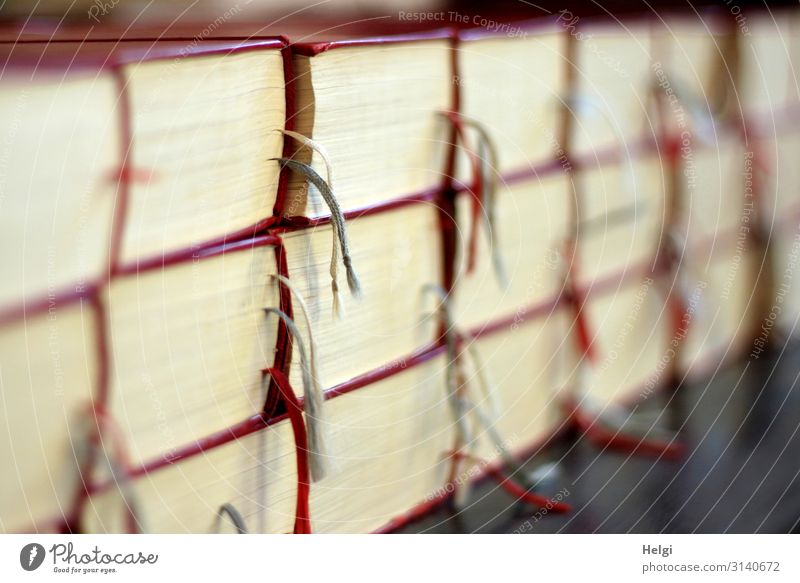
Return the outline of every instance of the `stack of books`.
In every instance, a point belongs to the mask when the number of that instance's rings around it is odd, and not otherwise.
[[[778,13],[784,42],[776,43],[772,16],[753,15],[747,35],[729,23],[677,14],[664,20],[580,20],[565,12],[544,21],[514,24],[514,36],[497,30],[429,30],[394,36],[291,41],[283,37],[216,38],[175,35],[162,40],[2,42],[0,182],[0,404],[8,433],[0,443],[0,462],[9,474],[0,487],[0,529],[9,532],[371,532],[392,530],[450,495],[462,504],[472,480],[487,474],[524,502],[546,506],[548,491],[516,465],[590,413],[590,426],[686,374],[702,374],[759,346],[758,333],[790,328],[800,309],[790,285],[798,260],[799,176],[790,161],[800,146],[792,51],[800,47],[797,12]]]

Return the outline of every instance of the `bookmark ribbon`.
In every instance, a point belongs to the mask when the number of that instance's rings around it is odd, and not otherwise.
[[[331,284],[334,300],[334,312],[338,315],[338,306],[340,306],[338,280],[338,261],[337,240],[342,254],[342,262],[346,271],[348,284],[351,294],[355,297],[361,297],[361,284],[353,266],[345,219],[343,212],[329,184],[309,165],[295,160],[284,158],[273,158],[278,162],[304,177],[310,183],[316,187],[331,212],[331,222],[333,226],[334,243],[332,249],[330,268]]]
[[[308,449],[308,460],[312,481],[317,482],[321,480],[330,473],[330,457],[328,451],[323,410],[324,396],[318,376],[314,342],[309,332],[311,349],[307,351],[302,340],[302,336],[295,322],[284,312],[276,308],[266,308],[264,313],[277,315],[284,323],[296,341],[300,359],[301,372],[304,391]],[[299,303],[307,319],[306,305],[298,295]],[[281,282],[286,284],[286,278],[282,278]]]
[[[499,285],[503,288],[507,287],[508,283],[499,245],[496,217],[496,196],[498,184],[499,163],[497,151],[486,129],[483,125],[460,114],[449,111],[441,113],[451,124],[456,131],[457,138],[461,141],[468,155],[472,168],[473,182],[471,187],[472,201],[471,226],[467,248],[467,273],[473,273],[477,260],[477,249],[479,226],[484,224],[489,242],[493,268]],[[477,150],[468,148],[466,128],[472,128],[477,134]]]
[[[287,414],[289,418],[294,436],[297,473],[297,489],[294,534],[311,534],[310,511],[309,507],[310,485],[308,450],[308,442],[301,407],[287,377],[280,371],[276,369],[265,369],[264,375],[271,377],[286,405]]]

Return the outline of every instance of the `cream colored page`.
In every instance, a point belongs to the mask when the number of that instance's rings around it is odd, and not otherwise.
[[[741,107],[748,113],[765,112],[779,109],[785,105],[790,95],[797,95],[797,81],[791,69],[792,53],[792,32],[787,15],[779,13],[774,14],[764,13],[748,19],[749,34],[740,38],[740,46],[742,57],[742,68],[740,90]]]
[[[285,422],[239,439],[147,474],[130,483],[128,496],[140,510],[137,519],[140,531],[154,533],[208,533],[214,530],[217,513],[223,504],[231,504],[242,516],[251,532],[291,532],[294,520],[296,493],[296,476],[293,435],[289,423]],[[127,508],[119,490],[112,488],[91,498],[86,505],[83,519],[88,532],[126,532]]]
[[[107,75],[79,75],[55,76],[40,72],[33,80],[7,72],[3,77],[3,89],[0,93],[0,134],[3,138],[0,174],[0,248],[4,251],[0,260],[0,307],[19,306],[23,301],[63,292],[72,292],[98,279],[104,272],[115,198],[115,173],[120,163],[119,137],[120,113],[116,108],[117,91],[112,77]]]
[[[331,446],[341,473],[312,487],[311,504],[313,526],[317,532],[371,532],[422,502],[444,483],[447,466],[446,454],[452,446],[453,422],[446,398],[445,357],[441,356],[424,365],[409,368],[385,380],[330,401],[329,420],[333,426]]]
[[[566,36],[560,31],[546,31],[540,34],[531,33],[521,38],[496,37],[463,42],[458,45],[459,73],[458,81],[461,94],[461,112],[468,119],[480,123],[490,136],[498,154],[498,167],[493,170],[503,174],[513,171],[528,169],[551,160],[563,144],[558,144],[558,128],[559,112],[565,89],[566,63],[563,56],[566,48]],[[466,155],[459,158],[459,178],[464,181],[471,180],[471,168]],[[475,148],[475,134],[470,131],[471,148]]]
[[[330,157],[335,176],[334,190],[343,209],[354,209],[431,189],[441,184],[447,133],[444,119],[438,112],[450,110],[452,101],[451,55],[448,40],[357,48],[347,47],[328,51],[307,60],[310,66],[298,66],[297,92],[299,113],[296,120],[299,129],[310,128],[305,134],[323,146]],[[288,215],[325,216],[329,211],[313,188],[307,197],[305,183],[295,178],[288,193],[286,211]],[[321,156],[314,152],[310,165],[325,177],[325,165]]]
[[[625,149],[641,139],[645,133],[650,131],[647,122],[649,92],[652,80],[649,30],[646,23],[635,23],[625,29],[601,25],[583,28],[581,37],[576,39],[576,88],[571,106],[571,114],[574,118],[572,138],[574,152],[583,155],[601,151],[610,147]]]
[[[684,101],[688,99],[696,100],[704,111],[711,106],[710,100],[715,88],[710,86],[718,72],[720,53],[725,49],[723,37],[719,35],[707,24],[698,19],[693,18],[669,21],[659,30],[660,40],[668,48],[662,65],[669,82]],[[688,110],[688,102],[683,108]]]
[[[761,261],[754,249],[727,247],[714,252],[713,256],[706,253],[697,261],[690,259],[686,262],[688,292],[684,294],[691,311],[682,364],[693,375],[709,374],[721,359],[738,359],[749,347],[757,324],[754,319],[759,310],[756,283]]]
[[[605,403],[622,400],[649,387],[667,380],[671,357],[670,319],[665,310],[663,285],[652,278],[643,277],[640,282],[623,286],[608,293],[598,294],[588,300],[585,316],[593,342],[593,350],[597,358],[586,367],[586,377],[578,388],[578,395],[588,395],[594,402]]]
[[[338,282],[342,304],[342,318],[334,316],[330,269],[332,237],[330,225],[285,235],[285,242],[290,278],[309,308],[312,330],[319,349],[321,381],[324,387],[330,387],[378,368],[391,365],[434,340],[435,329],[423,320],[430,307],[425,301],[422,289],[427,285],[441,285],[442,272],[438,210],[431,204],[422,203],[350,220],[347,225],[354,266],[362,285],[361,298],[353,297],[349,291],[344,268],[339,266]],[[294,351],[291,379],[296,391],[303,392],[298,351]],[[294,316],[305,343],[308,344],[308,330],[297,305]]]
[[[487,209],[480,208],[476,262],[473,271],[468,271],[467,254],[472,231],[473,201],[468,193],[460,195],[457,202],[458,231],[457,236],[456,280],[452,300],[455,321],[460,328],[469,329],[503,318],[518,316],[523,319],[533,306],[555,296],[561,289],[565,267],[563,252],[567,229],[571,190],[568,180],[561,172],[553,175],[499,188],[496,199],[496,226],[493,235],[496,239],[497,251],[505,272],[507,287],[498,279],[493,264],[489,232],[484,223]]]
[[[124,261],[151,257],[201,244],[248,227],[271,215],[277,192],[279,164],[269,159],[281,156],[283,144],[282,130],[285,120],[285,96],[282,55],[277,49],[213,57],[202,57],[141,63],[126,69],[132,112],[133,146],[130,163],[137,177],[131,185],[123,252]]]
[[[440,357],[427,363],[403,370],[389,378],[326,402],[326,416],[329,423],[330,445],[339,472],[311,485],[311,519],[314,532],[370,532],[422,501],[444,482],[446,450],[451,444],[450,418],[445,399],[444,358]],[[148,532],[210,532],[219,506],[231,503],[242,515],[250,532],[292,532],[294,521],[297,483],[295,447],[289,420],[140,478],[132,484],[133,493],[143,509],[140,519]],[[92,531],[118,531],[124,529],[124,510],[119,493],[112,490],[96,497],[88,508],[86,516]]]
[[[264,404],[265,390],[261,382],[261,370],[272,365],[275,345],[276,322],[269,319],[263,309],[277,306],[277,285],[270,277],[275,271],[273,247],[257,247],[114,280],[109,290],[112,383],[110,397],[111,409],[128,443],[132,460],[148,461],[229,426],[259,412]]]
[[[754,177],[756,169],[751,151],[747,151],[738,136],[732,132],[721,134],[714,144],[699,144],[691,148],[681,163],[678,181],[683,210],[680,225],[681,232],[686,233],[689,246],[705,244],[711,239],[723,237],[742,227],[742,217],[746,207],[753,204],[753,190],[746,191],[746,179]]]
[[[564,336],[566,317],[562,310],[473,340],[473,349],[479,356],[479,363],[474,363],[468,354],[463,357],[467,363],[468,396],[491,421],[491,427],[500,436],[502,448],[512,452],[522,453],[547,438],[563,421],[563,396],[564,368],[567,364],[562,358],[562,352],[568,348],[563,344],[570,341]],[[492,440],[488,429],[472,417],[471,422],[478,445],[477,453],[486,461],[496,460],[500,452],[499,446]],[[480,389],[480,379],[477,364],[483,366],[482,373],[488,380],[491,393],[485,396]]]
[[[594,167],[581,171],[576,179],[579,189],[580,221],[578,225],[576,277],[584,285],[592,285],[606,278],[615,278],[629,271],[652,268],[665,227],[665,169],[657,156],[644,156],[625,160],[621,162]]]
[[[69,512],[79,483],[78,460],[83,458],[79,452],[85,445],[87,426],[85,417],[96,394],[97,362],[94,312],[86,305],[74,304],[67,307],[54,306],[49,312],[0,328],[0,414],[5,434],[0,442],[0,460],[6,472],[0,483],[0,532],[28,531],[36,525],[41,528]]]

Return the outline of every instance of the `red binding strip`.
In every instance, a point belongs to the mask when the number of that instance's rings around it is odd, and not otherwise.
[[[284,320],[279,317],[277,325],[276,350],[273,363],[273,369],[281,371],[287,375],[291,364],[293,338]],[[272,375],[262,411],[263,415],[268,418],[281,412],[279,408],[282,403],[280,397],[276,379]],[[291,292],[285,284],[279,280],[278,284],[279,294],[279,307],[290,319],[294,318]],[[279,244],[275,246],[275,254],[277,273],[285,278],[289,277],[287,257],[284,245],[279,238]]]
[[[0,310],[0,327],[8,326],[18,321],[33,317],[47,312],[52,306],[65,307],[86,300],[90,300],[97,292],[98,282],[81,285],[77,285],[71,288],[67,288],[57,291],[52,295],[47,295],[29,300],[24,300],[18,305],[9,306]]]
[[[448,456],[455,460],[462,459],[466,459],[474,463],[485,467],[486,475],[495,480],[500,487],[512,496],[520,500],[542,508],[548,508],[557,513],[565,513],[571,511],[571,505],[561,502],[553,501],[546,497],[527,490],[522,487],[504,474],[499,466],[487,464],[484,460],[470,455],[462,451],[453,451]]]
[[[442,287],[448,294],[452,292],[455,280],[454,268],[457,251],[457,234],[456,215],[455,196],[453,192],[448,190],[442,190],[437,201],[438,211],[438,218],[443,258],[442,273]],[[444,334],[444,328],[439,333]]]
[[[434,497],[421,503],[400,515],[395,517],[384,525],[373,531],[373,534],[388,534],[396,531],[423,518],[441,506],[445,501],[453,496],[453,492],[441,487]],[[570,428],[570,423],[563,422],[546,435],[535,440],[524,448],[516,455],[517,459],[528,459],[546,449],[563,437]],[[491,478],[486,468],[495,467],[502,467],[502,460],[497,460],[479,469],[473,480],[476,484]]]
[[[647,135],[632,143],[629,149],[622,153],[616,144],[612,145],[578,156],[569,156],[568,161],[570,166],[576,169],[596,167],[607,164],[617,164],[624,156],[635,157],[643,157],[657,152],[656,142],[651,135]],[[563,155],[556,159],[547,159],[535,164],[531,164],[504,172],[499,178],[502,184],[509,186],[562,173],[566,165]],[[458,193],[471,190],[470,186],[456,180],[453,187]]]
[[[451,99],[451,106],[450,110],[454,112],[460,112],[462,100],[461,92],[459,55],[459,47],[460,41],[458,35],[454,34],[451,39],[451,60],[450,64],[452,76]],[[456,149],[457,131],[455,126],[451,124],[448,141],[445,143],[448,146],[441,186],[443,192],[448,192],[452,190],[454,176],[456,167],[457,147]]]
[[[288,415],[286,410],[271,416],[261,413],[247,418],[243,421],[179,448],[172,452],[171,456],[160,456],[131,469],[130,475],[135,478],[154,472],[162,468],[245,437],[287,419]],[[444,352],[444,346],[439,343],[433,343],[399,360],[405,363],[405,367],[393,366],[384,366],[339,384],[325,392],[325,399],[329,400],[363,388],[395,375],[433,359]],[[94,493],[104,491],[110,484],[98,484],[90,491]],[[303,397],[297,397],[298,404],[304,405]]]
[[[284,129],[291,131],[295,129],[296,105],[296,91],[291,46],[287,43],[281,50],[283,61],[285,92],[285,114]],[[289,178],[289,173],[281,169],[278,185],[278,189],[273,209],[273,220],[276,224],[282,216],[288,194]],[[294,149],[289,138],[283,134],[283,141],[282,158],[289,158],[293,157]]]
[[[270,234],[232,242],[223,241],[218,244],[205,245],[194,248],[186,248],[181,250],[145,260],[138,260],[134,262],[120,265],[117,269],[116,276],[118,277],[141,274],[150,271],[163,269],[175,265],[212,258],[231,253],[267,246],[277,246],[281,244],[280,236]]]
[[[588,322],[584,310],[587,299],[577,284],[577,245],[575,240],[565,242],[565,256],[568,262],[568,273],[566,281],[565,300],[574,312],[574,327],[581,356],[591,362],[596,362],[597,356],[592,341],[594,337],[590,331]]]
[[[90,447],[83,464],[78,468],[80,482],[71,505],[70,510],[66,512],[59,530],[66,533],[81,532],[81,518],[82,512],[91,489],[91,475],[101,437],[100,420],[97,414],[101,411],[107,399],[109,388],[109,380],[107,330],[105,312],[99,293],[94,292],[89,299],[95,324],[95,350],[97,361],[96,377],[94,381],[94,403],[87,407],[87,412],[93,415],[96,430],[89,436]]]
[[[62,531],[66,533],[82,532],[82,515],[89,498],[89,481],[85,476],[90,474],[98,457],[98,453],[108,459],[106,444],[110,445],[111,454],[110,459],[118,464],[123,474],[121,480],[127,480],[130,476],[130,467],[127,449],[121,432],[111,416],[104,408],[92,404],[86,408],[86,414],[95,425],[89,439],[89,448],[85,465],[80,468],[81,483],[82,487],[77,491],[72,510],[63,527]],[[141,531],[133,508],[126,504],[125,522],[127,533],[136,533]],[[118,485],[112,476],[110,485]]]
[[[20,68],[40,70],[101,70],[114,69],[129,64],[206,56],[225,55],[256,50],[279,49],[287,45],[285,39],[273,37],[266,39],[206,39],[199,43],[197,38],[170,38],[129,39],[125,42],[98,39],[93,42],[89,39],[52,41],[48,40],[0,42],[0,61],[5,70]]]
[[[439,221],[443,258],[442,287],[448,294],[452,291],[455,279],[454,271],[457,245],[457,233],[454,179],[456,164],[457,149],[455,145],[457,140],[457,129],[450,123],[446,144],[447,150],[440,189],[436,200],[439,214]],[[451,70],[452,74],[451,85],[451,111],[461,111],[461,95],[460,72],[458,54],[459,39],[457,35],[453,35],[451,42]],[[440,333],[444,334],[444,322]]]
[[[667,441],[655,440],[650,438],[633,436],[622,433],[619,429],[612,431],[603,426],[599,419],[585,413],[577,402],[569,399],[564,405],[565,414],[571,417],[577,429],[588,438],[591,442],[600,447],[616,450],[632,454],[642,454],[670,460],[680,459],[685,453],[685,445],[675,440]]]
[[[296,510],[294,530],[294,534],[311,534],[309,503],[310,481],[308,463],[308,448],[306,430],[302,412],[302,406],[291,387],[288,378],[279,370],[273,368],[263,371],[272,378],[277,389],[286,406],[286,411],[292,427],[295,443],[297,471],[297,491]]]
[[[112,223],[109,257],[109,278],[115,277],[117,271],[122,250],[124,230],[129,203],[130,185],[133,178],[138,174],[131,166],[133,155],[133,143],[130,99],[127,84],[127,80],[122,66],[115,66],[112,70],[118,89],[118,107],[120,114],[120,128],[121,132],[120,149],[120,162],[117,174],[117,194]]]
[[[330,50],[341,48],[348,48],[414,42],[419,42],[435,40],[445,40],[451,38],[454,34],[453,30],[448,28],[423,31],[405,34],[329,41],[303,42],[294,45],[294,52],[299,55],[313,57]]]
[[[472,218],[467,255],[467,273],[473,273],[477,255],[477,247],[480,218],[484,203],[483,180],[483,172],[479,154],[467,147],[467,141],[461,114],[453,111],[442,113],[450,122],[462,147],[468,154],[472,168],[473,182],[470,191],[472,198]]]
[[[138,179],[145,171],[134,169],[131,165],[133,158],[133,130],[131,118],[131,103],[125,71],[121,65],[116,65],[112,70],[119,94],[117,104],[120,114],[120,133],[122,137],[120,141],[120,164],[115,177],[117,185],[117,196],[111,228],[111,240],[109,250],[109,279],[116,275],[124,241],[125,221],[128,211],[131,181]]]
[[[120,166],[120,176],[122,180],[118,182],[117,197],[112,223],[109,246],[108,267],[107,275],[101,285],[108,283],[117,271],[127,208],[129,185],[128,159],[132,151],[132,139],[130,113],[130,103],[125,76],[121,67],[114,67],[113,72],[117,82],[121,133]],[[90,299],[94,314],[96,330],[97,378],[91,411],[94,415],[97,428],[97,439],[101,444],[103,437],[103,427],[114,427],[113,422],[107,412],[108,399],[110,388],[110,340],[107,328],[107,311],[101,296],[101,287],[93,287]],[[71,511],[67,513],[65,521],[65,530],[69,532],[80,531],[82,510],[89,495],[92,469],[95,461],[95,454],[90,452],[85,466],[80,469],[80,485]],[[127,449],[122,444],[118,444],[119,453]],[[127,464],[123,470],[128,471]]]
[[[439,188],[432,188],[418,193],[349,210],[343,211],[344,219],[350,220],[381,213],[415,204],[434,201],[439,193]],[[315,218],[309,218],[302,216],[285,216],[281,217],[278,225],[270,231],[273,233],[284,233],[296,231],[318,226],[330,224],[331,220],[330,214]]]
[[[551,14],[550,15],[513,22],[509,26],[511,30],[520,32],[526,35],[531,34],[541,35],[544,34],[552,34],[560,32],[563,28],[558,25],[560,18],[555,15]],[[458,31],[458,39],[465,43],[489,39],[506,39],[513,43],[519,42],[518,39],[512,36],[508,33],[509,27],[502,30],[491,30],[485,27],[474,27]]]
[[[215,240],[195,247],[187,248],[142,260],[118,264],[115,270],[115,277],[135,275],[171,266],[262,246],[272,246],[280,244],[281,240],[276,234],[270,234],[237,240],[232,233],[217,241]],[[22,319],[37,316],[46,312],[54,305],[64,307],[83,300],[88,300],[112,279],[104,274],[95,281],[59,290],[55,294],[24,300],[19,304],[0,309],[0,326],[5,326]]]

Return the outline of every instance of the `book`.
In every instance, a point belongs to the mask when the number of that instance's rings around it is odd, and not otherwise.
[[[750,176],[751,187],[761,185],[761,190],[752,199],[753,230],[758,234],[769,238],[769,252],[763,270],[765,279],[771,278],[768,295],[764,300],[763,320],[757,335],[759,346],[754,350],[757,355],[763,352],[773,327],[778,328],[781,335],[790,335],[800,309],[796,293],[791,292],[795,285],[794,273],[800,251],[800,240],[798,236],[798,222],[800,218],[800,202],[797,191],[793,186],[798,183],[798,170],[793,161],[800,151],[800,137],[790,120],[772,126],[768,124],[756,126],[753,144],[753,166]]]
[[[95,354],[97,341],[97,315],[90,305],[79,301],[63,304],[54,304],[42,313],[0,327],[0,387],[3,397],[0,401],[0,411],[7,433],[0,442],[0,461],[10,473],[0,486],[3,502],[0,506],[0,528],[4,532],[32,531],[37,524],[46,529],[44,521],[63,515],[71,504],[79,486],[79,467],[70,437],[81,426],[80,420],[86,416],[100,372]]]
[[[3,247],[10,250],[3,258],[2,269],[10,284],[3,287],[0,305],[45,294],[46,248],[52,248],[51,285],[60,289],[78,281],[95,282],[110,268],[155,258],[253,229],[271,217],[278,190],[279,162],[269,160],[281,156],[286,115],[283,42],[274,39],[229,43],[167,40],[162,42],[32,43],[2,46],[6,66],[0,98],[14,114],[3,121],[17,146],[10,150],[15,170],[4,181],[9,192],[28,193],[28,197],[9,197],[10,211],[3,214]],[[24,235],[35,225],[48,225],[47,234],[28,246]],[[63,148],[63,139],[69,139],[73,147]],[[61,212],[56,212],[53,201],[58,199]]]
[[[295,125],[299,133],[315,141],[326,151],[335,174],[335,186],[339,202],[345,211],[359,209],[406,196],[433,191],[441,184],[447,134],[445,120],[440,114],[453,109],[452,51],[450,33],[445,31],[362,39],[355,41],[307,41],[294,46],[294,90],[297,102]],[[329,214],[324,205],[315,205],[305,181],[295,178],[290,182],[283,211],[285,215],[315,218]],[[310,164],[318,173],[323,173],[325,164],[320,153],[302,149],[294,153],[295,160]]]
[[[170,459],[175,451],[262,412],[267,396],[262,370],[274,364],[278,319],[264,310],[279,307],[275,240],[267,236],[256,240],[188,253],[163,267],[157,264],[118,275],[100,295],[107,306],[110,379],[107,408],[127,446],[129,463],[137,466],[159,458]],[[422,287],[438,282],[442,271],[435,251],[439,244],[438,213],[431,205],[421,203],[351,221],[349,230],[356,263],[369,274],[362,300],[343,299],[346,317],[338,320],[333,314],[328,269],[331,240],[329,228],[319,227],[285,234],[287,269],[297,290],[313,308],[309,314],[319,354],[319,381],[328,389],[379,367],[405,367],[405,357],[436,339],[435,330],[423,310]],[[54,460],[70,447],[69,431],[63,431],[44,447],[46,460]],[[304,391],[297,349],[291,376],[300,397]],[[309,330],[300,314],[296,315],[303,342],[308,342]],[[8,370],[24,376],[24,367],[9,361]],[[83,393],[87,406],[95,392],[89,383]],[[90,353],[83,361],[98,366],[98,355]],[[27,483],[29,475],[20,471],[20,480]]]
[[[773,110],[779,110],[790,100],[796,100],[798,95],[797,82],[793,66],[799,56],[797,15],[794,11],[780,10],[772,14],[755,14],[748,18],[747,27],[747,35],[740,36],[741,50],[740,77],[741,107],[746,114],[766,113]]]
[[[564,338],[567,333],[569,318],[566,310],[558,309],[542,317],[520,322],[503,322],[502,326],[493,327],[468,340],[470,346],[464,353],[469,399],[488,421],[483,425],[479,419],[471,419],[475,451],[479,465],[504,462],[505,456],[528,457],[532,449],[542,446],[555,434],[566,426],[563,414],[564,393],[571,389],[568,368],[569,347],[564,345]],[[486,378],[488,393],[481,393],[481,376]],[[469,355],[470,350],[477,353],[477,361]]]
[[[679,222],[685,241],[678,270],[682,278],[676,282],[688,308],[687,324],[688,334],[686,341],[683,368],[701,368],[723,353],[739,354],[742,350],[742,343],[752,336],[752,318],[757,309],[756,282],[765,277],[757,267],[761,260],[756,238],[757,230],[753,182],[755,169],[753,154],[736,128],[723,126],[717,130],[717,139],[710,143],[697,142],[692,145],[689,156],[682,161],[681,197],[683,202]]]
[[[103,295],[107,305],[111,377],[107,406],[127,444],[130,463],[138,464],[160,457],[170,457],[172,451],[259,413],[264,407],[266,396],[261,370],[274,364],[278,320],[264,310],[279,307],[275,245],[263,238],[243,245],[234,244],[201,254],[189,255],[166,267],[135,271],[115,278]]]
[[[0,306],[5,309],[17,306],[23,298],[43,299],[50,293],[73,293],[98,278],[103,271],[113,219],[115,190],[114,173],[119,167],[120,137],[110,130],[118,124],[117,102],[118,92],[113,78],[76,67],[67,75],[56,69],[15,66],[7,64],[0,87],[0,106],[5,113],[0,120],[0,130],[7,140],[4,152],[4,170],[0,179],[3,211],[0,215],[0,245],[5,250],[0,261]],[[70,147],[63,146],[66,135]],[[42,236],[31,236],[38,231]]]
[[[478,123],[490,136],[497,154],[498,166],[493,171],[504,176],[517,172],[531,172],[534,168],[550,162],[562,146],[559,131],[560,112],[565,93],[567,68],[566,61],[567,37],[557,23],[550,19],[533,21],[514,26],[515,34],[472,29],[459,32],[457,48],[458,60],[457,80],[460,96],[460,112],[467,119]],[[459,179],[468,183],[470,166],[466,156],[463,152],[459,158]],[[475,130],[467,128],[466,133],[471,135]]]
[[[574,44],[573,81],[568,98],[568,108],[575,121],[571,126],[570,151],[572,155],[584,155],[611,149],[622,149],[647,137],[649,97],[653,78],[651,67],[653,45],[650,22],[644,18],[634,19],[624,25],[609,18],[585,21],[578,18],[563,23]]]
[[[582,306],[594,357],[589,362],[576,364],[585,376],[577,379],[579,399],[588,395],[595,404],[620,402],[632,391],[648,382],[655,375],[666,348],[666,338],[670,333],[665,312],[667,285],[658,280],[665,275],[657,271],[662,235],[665,229],[666,173],[662,160],[652,151],[644,150],[634,154],[618,154],[618,159],[579,168],[575,178],[577,207],[576,251],[573,270],[574,285],[578,291],[576,301]],[[580,325],[576,319],[572,326]]]
[[[705,136],[713,135],[714,116],[721,120],[734,114],[737,107],[734,88],[738,68],[734,60],[738,40],[736,25],[716,11],[711,9],[701,13],[702,18],[678,12],[660,21],[653,21],[653,53],[654,61],[651,66],[657,94],[662,98],[662,110],[654,120],[665,125],[660,131],[669,130],[679,135],[687,131]]]
[[[53,298],[46,311],[3,326],[2,372],[4,393],[18,396],[3,417],[14,421],[9,427],[11,438],[3,441],[2,462],[16,469],[16,480],[4,482],[7,487],[22,490],[4,499],[32,498],[29,507],[3,505],[3,529],[21,530],[69,510],[79,483],[79,468],[92,434],[81,428],[92,418],[92,407],[102,408],[116,421],[117,432],[126,445],[129,464],[137,464],[160,456],[168,459],[174,450],[261,411],[266,397],[260,371],[273,363],[277,324],[264,313],[264,307],[277,304],[277,284],[269,279],[276,271],[273,247],[248,241],[243,247],[185,257],[170,267],[136,271],[119,277],[90,301],[75,296],[69,303]]]
[[[316,532],[367,532],[377,529],[392,518],[419,503],[444,484],[445,465],[452,438],[444,377],[446,362],[441,355],[416,365],[395,368],[387,378],[329,400],[327,413],[331,424],[331,442],[336,454],[339,473],[312,486],[310,500],[312,528]],[[129,499],[138,501],[140,526],[149,532],[188,533],[211,532],[219,507],[227,502],[236,506],[251,532],[292,533],[297,493],[297,475],[294,440],[289,422],[285,420],[172,465],[167,465],[130,482]],[[112,487],[96,495],[85,508],[84,520],[90,532],[125,532],[126,505],[117,488]]]
[[[107,311],[110,377],[106,407],[127,447],[128,462],[134,466],[160,459],[170,460],[181,449],[259,413],[264,409],[268,391],[261,371],[273,364],[278,344],[278,319],[264,310],[280,306],[278,294],[276,240],[271,236],[183,253],[162,266],[157,262],[121,273],[99,292]],[[424,310],[422,288],[441,279],[437,209],[424,202],[348,221],[355,262],[366,275],[363,299],[343,298],[345,317],[335,318],[328,270],[332,240],[329,225],[284,234],[288,271],[299,293],[314,308],[308,311],[319,353],[319,380],[327,389],[378,367],[405,367],[405,357],[436,339],[434,324]],[[68,455],[75,439],[74,420],[58,407],[59,419],[42,438],[42,450],[38,465],[18,469],[20,484],[36,478],[33,470],[66,465],[75,472],[79,462],[77,454]],[[72,387],[80,396],[63,405],[71,414],[82,405],[84,413],[99,391],[97,382],[83,382]],[[63,480],[46,505],[40,499],[36,508],[67,508],[75,481]],[[3,457],[10,466],[14,457],[26,457],[27,444],[13,441]],[[297,349],[291,377],[300,397],[304,389]],[[75,361],[91,370],[99,366],[97,353],[91,350]],[[25,337],[26,328],[20,325],[5,331],[11,344]],[[296,316],[303,343],[308,341],[310,332],[299,312]],[[12,360],[5,367],[24,377],[25,370]],[[19,379],[7,373],[10,388],[22,386]],[[9,528],[24,528],[27,524],[13,523]],[[43,350],[44,365],[51,351]],[[66,358],[53,349],[53,358]],[[27,425],[14,431],[21,436]]]
[[[423,200],[381,212],[355,217],[346,222],[354,266],[363,277],[361,294],[357,297],[343,288],[341,292],[341,314],[336,316],[329,271],[333,241],[330,224],[287,232],[283,237],[287,258],[288,272],[295,288],[309,306],[309,319],[320,354],[319,374],[324,387],[329,388],[369,371],[385,366],[395,366],[416,350],[437,340],[437,331],[426,306],[424,292],[425,286],[441,286],[443,272],[439,215],[435,201]],[[295,351],[290,380],[302,393],[299,354]],[[298,315],[296,321],[302,335],[307,338],[309,331],[304,319]]]
[[[502,319],[514,318],[517,324],[538,316],[537,308],[548,312],[547,302],[557,298],[562,289],[567,266],[563,255],[568,232],[571,185],[567,176],[558,170],[550,174],[500,185],[493,202],[494,227],[486,225],[488,208],[481,206],[475,216],[473,195],[466,190],[458,194],[456,202],[458,228],[456,238],[455,274],[451,300],[455,321],[466,330],[473,330]],[[472,237],[476,237],[474,266],[469,267]],[[502,278],[498,276],[494,256],[501,262]]]
[[[666,180],[664,164],[659,156],[645,150],[638,152],[619,152],[614,159],[599,163],[587,162],[579,167],[574,178],[577,212],[575,276],[579,285],[589,288],[595,283],[616,275],[640,270],[653,262],[658,252],[664,219]]]

